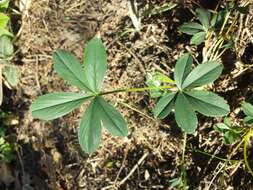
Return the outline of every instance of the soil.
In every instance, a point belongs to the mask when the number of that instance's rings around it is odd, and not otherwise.
[[[185,1],[174,9],[155,15],[142,18],[142,26],[139,32],[134,31],[134,27],[128,13],[127,0],[30,0],[29,6],[21,9],[20,4],[12,4],[13,7],[20,10],[21,15],[12,19],[16,26],[15,30],[18,37],[15,43],[17,52],[14,61],[19,68],[21,73],[19,86],[15,89],[4,89],[5,95],[2,110],[12,112],[19,122],[10,129],[10,133],[14,133],[11,138],[17,143],[16,150],[17,157],[8,168],[12,181],[8,183],[1,183],[0,189],[17,190],[77,190],[124,189],[132,190],[143,189],[170,189],[170,180],[180,176],[183,133],[176,125],[172,114],[161,122],[152,118],[152,109],[156,101],[150,98],[149,93],[123,93],[105,97],[118,108],[127,120],[130,134],[127,138],[116,138],[109,135],[107,131],[103,131],[103,142],[97,151],[91,155],[84,154],[79,146],[77,136],[77,129],[81,115],[86,105],[62,118],[49,122],[45,122],[32,118],[29,108],[32,102],[37,96],[51,92],[62,91],[77,91],[77,89],[68,85],[53,71],[51,54],[57,49],[65,49],[73,53],[81,60],[85,43],[95,35],[100,35],[107,49],[108,57],[108,71],[105,81],[104,90],[110,90],[123,87],[144,87],[146,73],[157,70],[171,76],[177,59],[183,52],[190,51],[195,53],[196,59],[201,60],[201,51],[189,45],[190,37],[179,32],[178,28],[184,22],[191,20],[194,16],[192,12],[199,5],[209,9],[214,9],[219,1]],[[213,124],[222,119],[212,119],[200,116],[198,132],[188,137],[185,163],[189,189],[223,189],[248,190],[253,189],[253,181],[252,177],[242,163],[228,167],[222,174],[218,172],[223,162],[212,157],[196,152],[200,150],[225,159],[235,146],[227,146],[223,144],[221,135],[212,128]],[[231,116],[235,122],[242,122],[239,118],[242,114],[238,109],[243,99],[253,103],[253,80],[252,76],[253,46],[253,7],[251,6],[249,15],[242,15],[243,24],[248,28],[248,33],[242,34],[237,47],[241,51],[235,52],[227,52],[223,55],[222,60],[226,69],[220,79],[210,88],[228,100],[232,111]],[[162,0],[143,0],[138,2],[138,7],[141,13],[151,7],[159,6],[168,1]],[[239,149],[231,159],[243,159],[243,150]],[[242,62],[250,68],[242,67]],[[130,172],[137,166],[137,170]]]

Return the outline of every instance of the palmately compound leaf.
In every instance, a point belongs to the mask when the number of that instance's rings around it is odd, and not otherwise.
[[[106,73],[107,67],[107,57],[105,48],[100,38],[93,38],[93,39],[89,41],[85,49],[84,54],[84,67],[85,73],[87,77],[89,85],[94,92],[98,92],[101,88],[104,77]]]
[[[78,93],[66,92],[59,92],[57,93],[53,93],[44,95],[39,97],[32,103],[31,108],[32,114],[34,118],[36,118],[44,120],[50,120],[61,117],[61,116],[65,115],[81,105],[84,102],[92,97],[91,95],[86,95]]]
[[[195,90],[193,90],[185,92],[185,96],[189,102],[192,106],[193,109],[202,114],[206,116],[209,116],[214,117],[227,115],[229,112],[230,111],[229,106],[225,100],[221,97],[212,92]]]
[[[208,29],[210,25],[210,20],[211,16],[209,11],[201,8],[197,8],[196,11],[198,17],[201,23],[205,28],[206,29]]]
[[[223,66],[222,64],[215,61],[208,61],[199,65],[194,69],[191,72],[184,81],[183,86],[182,84],[182,89],[189,88],[193,88],[205,85],[214,81],[219,77],[222,72]]]
[[[242,107],[244,114],[248,116],[253,117],[253,105],[247,102],[244,102],[242,105]]]
[[[100,143],[101,139],[101,127],[102,129],[101,120],[97,117],[99,117],[98,112],[98,101],[95,99],[93,99],[88,107],[85,112],[81,120],[78,132],[78,137],[80,145],[83,150],[89,154],[93,153],[98,147]]]
[[[196,45],[198,45],[204,42],[205,41],[206,33],[207,32],[199,32],[195,34],[194,34],[191,39],[190,43]]]
[[[182,55],[178,60],[175,66],[174,77],[174,79],[178,88],[181,89],[181,87],[184,81],[187,76],[191,71],[192,65],[193,60],[191,54],[187,53],[183,55]]]
[[[57,50],[53,55],[54,69],[60,76],[71,84],[83,90],[87,91],[92,92],[92,91],[87,81],[87,76],[77,58],[72,54],[64,50]]]
[[[194,133],[197,127],[198,122],[197,117],[191,105],[183,93],[179,93],[177,96],[175,106],[175,118],[177,123],[180,128],[187,133],[191,134]]]
[[[204,30],[203,26],[197,23],[193,22],[188,22],[190,23],[185,23],[180,27],[180,31],[187,34],[192,35],[193,35],[199,32],[204,31]]]
[[[160,98],[160,99],[156,105],[153,111],[154,112],[154,116],[157,118],[163,119],[164,118],[170,113],[174,106],[175,102],[175,98],[177,93],[170,93],[166,94]]]
[[[96,99],[97,103],[97,114],[99,118],[96,119],[101,119],[104,127],[113,135],[115,136],[124,137],[128,135],[128,131],[126,122],[122,116],[112,105],[108,103],[101,97],[97,97]]]

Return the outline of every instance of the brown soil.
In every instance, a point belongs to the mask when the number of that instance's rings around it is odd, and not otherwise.
[[[146,73],[155,70],[171,75],[177,58],[184,52],[188,50],[196,53],[197,59],[201,59],[201,52],[189,46],[189,36],[178,33],[178,27],[184,22],[190,20],[193,16],[190,10],[199,3],[207,8],[215,7],[212,3],[197,1],[188,1],[174,9],[161,14],[143,18],[141,32],[134,32],[131,20],[128,16],[127,1],[121,0],[71,0],[46,0],[40,1],[32,0],[28,10],[23,10],[20,22],[20,35],[16,43],[18,52],[15,62],[20,67],[21,75],[19,87],[15,90],[5,90],[5,102],[2,109],[15,113],[19,118],[19,124],[14,128],[18,145],[17,158],[11,166],[12,174],[15,179],[13,183],[8,186],[0,184],[0,189],[31,190],[59,190],[134,189],[171,189],[169,180],[180,175],[182,134],[171,115],[163,121],[157,121],[152,118],[152,111],[155,101],[149,98],[148,93],[123,93],[107,97],[121,112],[127,120],[130,133],[128,137],[123,139],[110,136],[105,130],[103,134],[103,142],[97,152],[89,156],[81,151],[78,142],[76,132],[83,108],[51,122],[43,122],[32,118],[29,108],[32,101],[39,95],[55,91],[78,91],[69,86],[53,72],[51,55],[58,48],[69,50],[81,60],[85,42],[94,36],[99,34],[107,48],[109,67],[104,88],[108,90],[123,87],[144,87]],[[227,169],[222,179],[221,174],[216,176],[219,167],[223,162],[193,151],[198,149],[225,158],[234,146],[229,147],[222,144],[222,140],[218,133],[212,130],[212,126],[217,120],[200,116],[199,132],[189,137],[186,155],[186,166],[189,189],[207,189],[212,180],[211,189],[229,189],[248,190],[253,189],[253,179],[242,164],[238,166],[234,165]],[[252,102],[253,97],[252,82],[252,69],[242,73],[239,65],[234,64],[228,68],[212,88],[228,100],[233,111],[231,116],[238,120],[235,116],[242,100],[246,99]],[[246,33],[238,46],[241,51],[232,58],[230,52],[224,55],[223,62],[235,62],[240,59],[247,65],[252,65],[252,40]],[[148,6],[157,6],[167,2],[162,0],[140,0],[138,5],[141,11],[145,10]],[[251,14],[246,17],[251,38],[253,30],[249,25],[253,23],[253,9],[251,6]],[[124,180],[137,164],[138,168],[125,182]],[[242,159],[242,149],[232,159]]]

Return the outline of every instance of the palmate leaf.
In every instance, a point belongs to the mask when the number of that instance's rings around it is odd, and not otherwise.
[[[106,51],[100,38],[93,38],[93,39],[89,41],[85,49],[84,54],[84,68],[85,74],[87,77],[88,83],[90,87],[93,92],[98,92],[101,88],[104,77],[106,73],[107,68],[107,64]]]
[[[170,93],[166,94],[160,98],[160,99],[156,105],[153,111],[154,112],[154,116],[157,118],[163,119],[164,118],[168,115],[174,106],[175,102],[175,98],[177,93]]]
[[[229,107],[229,106],[225,100],[221,97],[211,92],[205,91],[192,90],[184,93],[187,99],[192,106],[193,109],[202,114],[208,116],[216,117],[217,116],[223,116],[228,114],[230,110]]]
[[[53,55],[54,69],[60,76],[72,85],[76,86],[82,90],[88,91],[92,92],[91,88],[88,83],[86,78],[90,76],[88,74],[87,76],[77,58],[74,55],[64,50],[57,50]]]
[[[38,118],[44,120],[50,120],[58,118],[70,112],[76,108],[77,108],[84,102],[92,97],[92,95],[86,95],[78,93],[66,92],[59,92],[57,93],[53,93],[45,95],[39,97],[32,103],[31,107],[32,115],[34,118]]]
[[[187,34],[192,35],[193,35],[199,32],[204,31],[204,30],[203,26],[195,22],[188,22],[190,23],[185,23],[180,27],[180,31]]]
[[[215,61],[209,61],[199,65],[194,69],[191,72],[184,81],[183,86],[182,84],[182,89],[189,88],[193,88],[205,85],[214,81],[219,77],[222,71],[223,67],[223,65]]]
[[[175,66],[174,77],[174,79],[178,88],[181,89],[181,87],[184,81],[187,76],[191,71],[192,65],[193,60],[191,54],[187,53],[183,55],[182,55],[178,60]]]
[[[187,133],[194,133],[197,127],[197,123],[198,123],[197,117],[191,105],[184,94],[182,93],[178,93],[175,105],[175,118],[178,125],[180,127]]]
[[[128,135],[128,133],[127,126],[125,121],[121,115],[113,106],[106,102],[103,98],[99,97],[95,97],[97,98],[93,99],[86,111],[81,121],[81,123],[79,129],[79,141],[83,150],[88,153],[91,153],[95,151],[99,144],[101,136],[101,124],[113,135],[115,136],[124,137]]]
[[[196,45],[198,45],[204,42],[205,41],[206,33],[207,32],[199,32],[195,34],[194,34],[191,39],[190,43]]]

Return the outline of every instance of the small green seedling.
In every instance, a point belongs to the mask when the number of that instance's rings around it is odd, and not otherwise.
[[[204,90],[200,90],[194,89],[210,83],[211,83],[217,79],[220,75],[223,69],[223,65],[216,61],[208,61],[201,64],[192,70],[193,57],[188,53],[180,57],[175,66],[174,79],[177,86],[177,89],[166,94],[161,97],[154,109],[154,113],[155,117],[163,119],[175,108],[175,118],[178,125],[180,127],[187,133],[194,133],[197,127],[198,122],[197,118],[196,111],[206,116],[215,117],[223,116],[228,114],[230,110],[229,106],[225,100],[221,97],[211,92]]]
[[[81,90],[79,93],[67,92],[57,92],[41,96],[32,104],[31,109],[33,117],[45,120],[52,120],[63,116],[75,109],[79,107],[85,102],[90,101],[89,105],[86,110],[81,120],[78,132],[78,136],[81,147],[85,152],[90,153],[94,152],[100,144],[102,125],[113,135],[123,137],[127,136],[128,132],[126,122],[118,111],[101,96],[107,93],[102,93],[101,90],[104,78],[107,68],[107,60],[105,47],[104,47],[100,38],[93,38],[86,46],[83,59],[84,63],[81,65],[76,57],[72,54],[64,50],[58,50],[53,54],[54,70],[64,79],[72,85],[77,87]]]
[[[233,47],[233,42],[231,39],[227,39],[227,35],[223,36],[222,32],[223,32],[225,25],[227,22],[229,15],[230,12],[226,9],[220,11],[216,13],[211,14],[209,11],[201,8],[196,8],[196,13],[197,17],[200,22],[189,22],[185,23],[180,27],[180,31],[189,35],[193,35],[190,41],[191,44],[198,45],[206,41],[209,36],[213,34],[215,34],[215,38],[219,39],[220,37],[224,39],[227,43],[218,47],[220,49],[225,49]]]
[[[231,118],[225,117],[223,123],[219,123],[214,126],[214,129],[219,132],[223,134],[223,143],[227,145],[229,145],[239,141],[240,140],[243,132],[243,128],[233,124],[230,119]]]
[[[191,22],[185,23],[180,27],[180,31],[187,34],[192,35],[193,35],[190,42],[192,44],[198,45],[204,42],[208,33],[212,27],[211,24],[211,14],[210,12],[206,10],[201,8],[197,8],[196,11],[197,16],[200,23],[196,22]]]

